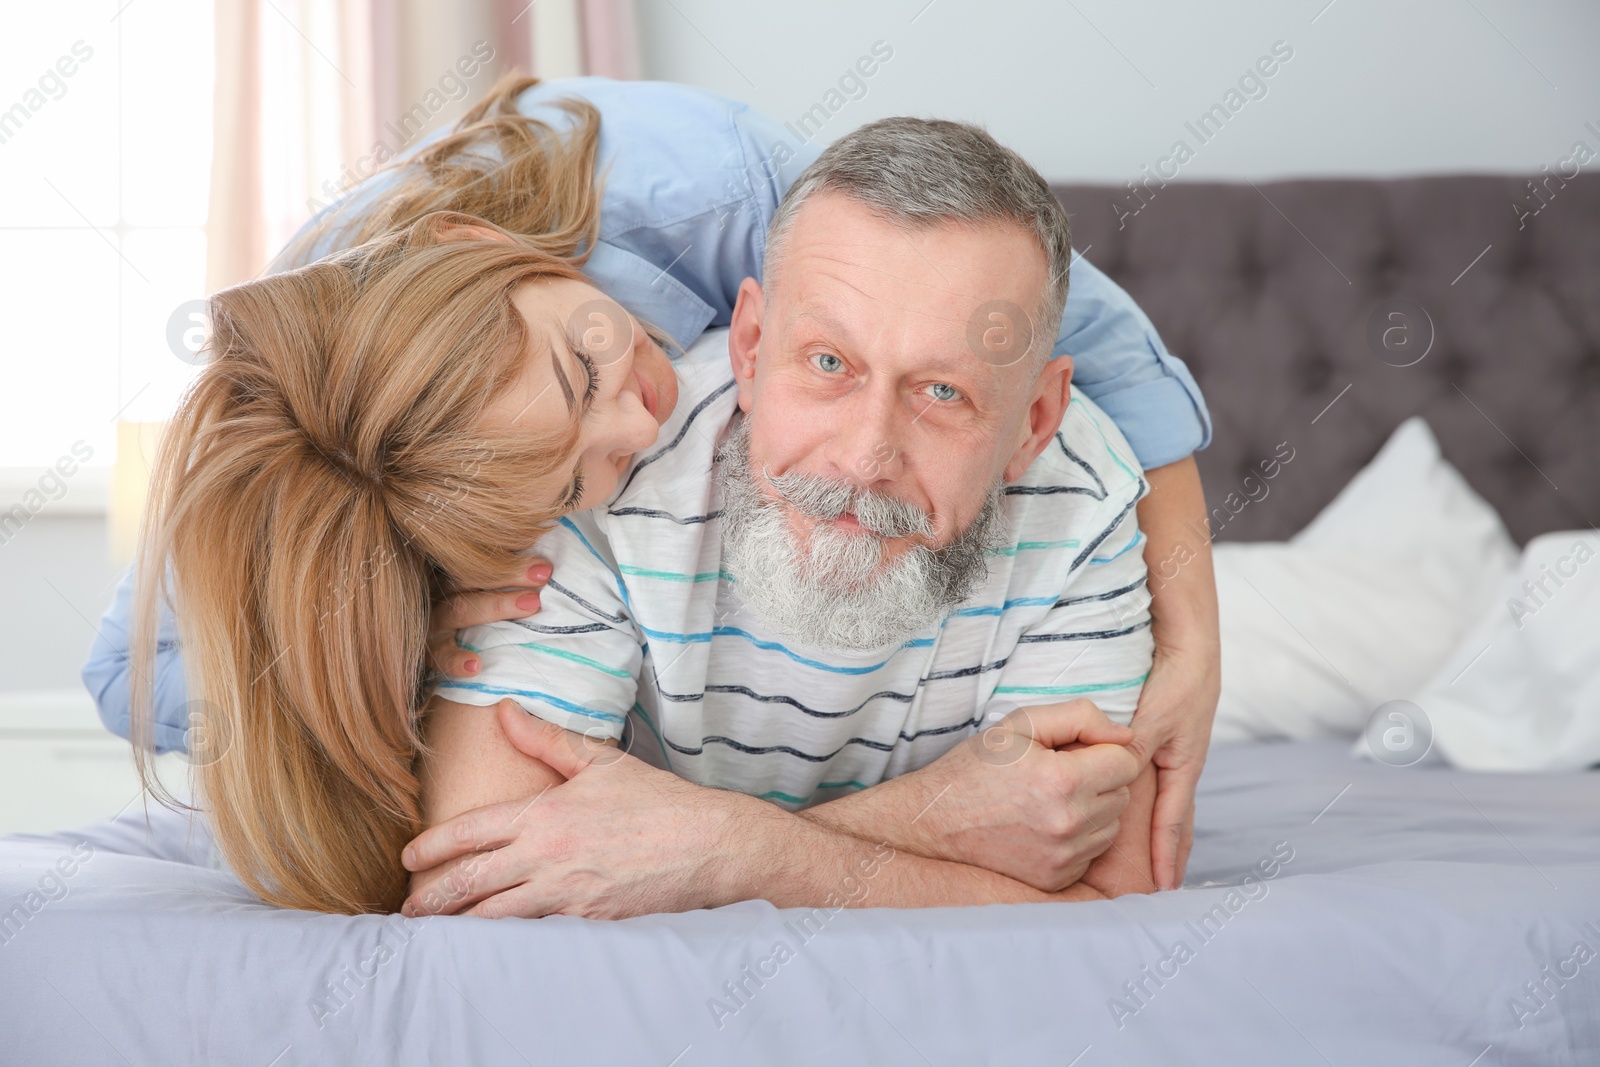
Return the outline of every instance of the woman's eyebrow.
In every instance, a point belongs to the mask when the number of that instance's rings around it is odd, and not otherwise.
[[[588,383],[594,372],[592,359],[575,339],[566,334],[561,334],[562,339],[566,342],[568,357],[577,364],[583,385],[581,398],[574,387],[572,378],[563,366],[560,344],[548,344],[547,349],[555,379],[564,397],[570,414],[586,415],[591,403]]]
[[[570,412],[576,413],[576,403],[574,391],[563,368],[555,346],[551,346],[549,351],[552,365],[556,378],[565,399]]]

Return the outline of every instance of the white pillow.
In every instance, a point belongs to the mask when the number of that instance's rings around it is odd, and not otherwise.
[[[1420,416],[1403,422],[1376,456],[1305,529],[1287,543],[1215,544],[1222,658],[1222,690],[1213,736],[1214,740],[1355,737],[1378,704],[1411,695],[1435,674],[1460,641],[1463,632],[1494,598],[1500,580],[1515,564],[1517,550],[1496,513],[1441,456],[1436,439]]]
[[[1517,570],[1502,579],[1496,596],[1430,680],[1411,697],[1431,722],[1434,746],[1452,765],[1481,770],[1578,770],[1600,763],[1600,539],[1593,530],[1544,534],[1528,544]]]

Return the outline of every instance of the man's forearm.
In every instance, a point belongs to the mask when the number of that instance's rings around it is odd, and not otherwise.
[[[903,852],[887,841],[874,842],[833,828],[822,820],[794,815],[757,800],[767,811],[740,826],[744,839],[727,854],[730,899],[765,899],[779,907],[926,907],[1104,899],[1103,893],[1082,882],[1050,894],[983,868]]]
[[[923,860],[989,876],[973,883],[977,891],[1001,894],[1005,900],[1097,899],[1132,892],[1147,893],[1154,890],[1149,867],[1151,814],[1157,785],[1154,768],[1147,765],[1132,790],[1132,800],[1121,819],[1119,832],[1111,848],[1096,860],[1083,880],[1056,893],[1047,893],[981,867],[937,859],[932,834],[918,830],[924,815],[932,826],[934,805],[960,805],[951,791],[937,791],[916,772],[886,781],[850,796],[803,811],[798,817],[834,834],[851,836],[859,841],[893,848],[901,855],[919,862]],[[944,819],[960,819],[959,812],[943,812]],[[940,879],[960,877],[946,872],[933,875]],[[1012,895],[1019,886],[1026,894]]]
[[[921,773],[913,771],[828,802],[800,811],[798,817],[836,833],[875,843],[886,843],[898,852],[931,858],[937,852],[929,829],[942,812],[934,812],[934,806],[949,804],[952,799],[947,791],[942,793]]]
[[[862,829],[862,815],[874,811],[888,829],[901,825],[898,817],[883,818],[885,812],[901,811],[904,800],[916,800],[918,788],[880,789],[879,799],[851,806],[827,805],[835,810],[797,816],[769,806],[760,819],[751,819],[752,836],[735,856],[748,880],[737,884],[738,899],[764,898],[780,906],[852,906],[915,907],[1011,902],[1079,901],[1155,891],[1150,864],[1151,819],[1157,784],[1155,768],[1147,765],[1130,788],[1130,801],[1109,849],[1096,858],[1080,881],[1051,893],[979,866],[899,850],[889,842],[838,829],[839,824]],[[760,861],[763,856],[785,857],[790,861],[777,869]],[[876,864],[874,857],[890,857]]]

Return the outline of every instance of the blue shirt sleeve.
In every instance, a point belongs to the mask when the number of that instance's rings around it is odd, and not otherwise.
[[[135,590],[135,568],[128,567],[117,587],[113,601],[100,620],[95,642],[81,674],[84,685],[96,703],[102,721],[110,731],[126,739],[130,736],[131,674],[130,659],[132,602]],[[179,652],[176,620],[163,602],[159,615],[154,684],[154,741],[157,752],[186,751],[187,707],[187,685]]]
[[[1200,390],[1183,361],[1168,352],[1153,325],[1130,295],[1080,254],[1072,261],[1068,299],[1053,354],[1074,357],[1073,382],[1113,419],[1146,470],[1181,460],[1211,443],[1211,421]]]

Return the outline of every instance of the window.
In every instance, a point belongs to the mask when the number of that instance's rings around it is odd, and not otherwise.
[[[0,469],[41,468],[90,449],[87,465],[105,467],[115,459],[117,421],[158,421],[166,416],[196,369],[168,344],[169,323],[185,304],[204,296],[205,232],[212,140],[213,33],[211,0],[92,0],[86,3],[21,5],[8,12],[7,32],[0,36],[0,279],[5,294],[0,353]]]

